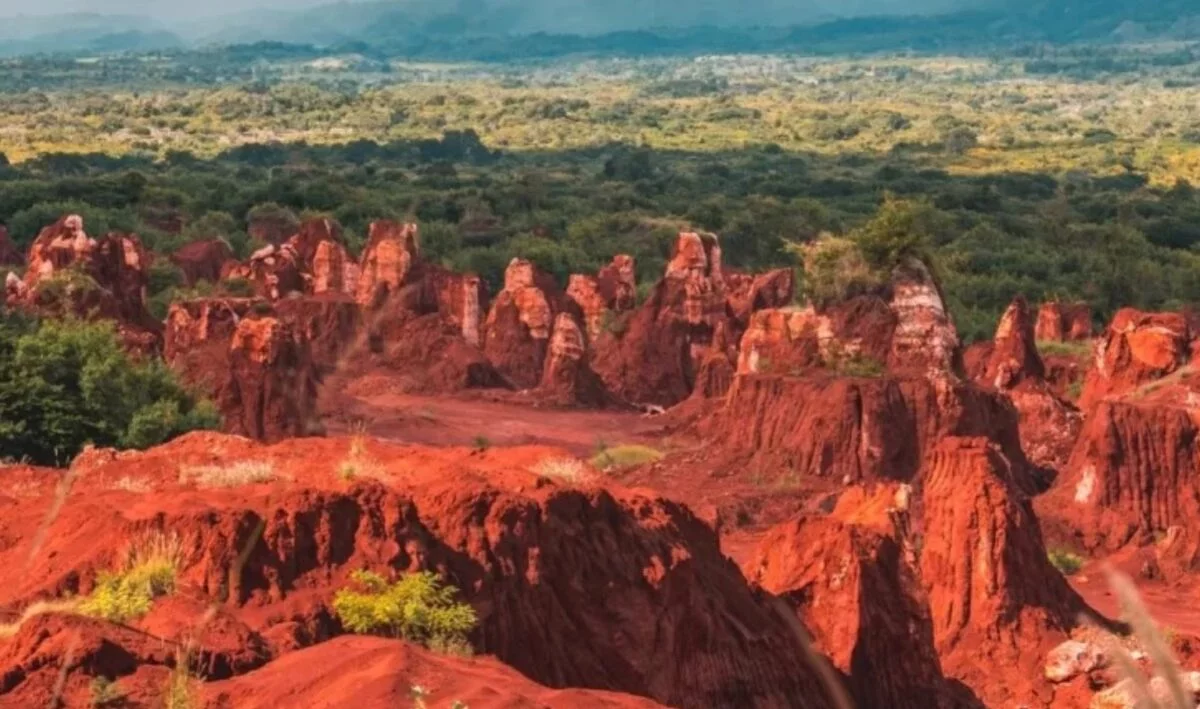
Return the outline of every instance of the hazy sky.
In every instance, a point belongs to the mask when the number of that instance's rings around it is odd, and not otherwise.
[[[730,23],[751,16],[757,21],[787,23],[819,16],[853,14],[931,12],[985,4],[989,0],[483,0],[487,5],[509,9],[531,18],[542,18],[566,25],[611,20],[616,12],[628,18],[615,24],[694,24],[703,22]],[[164,19],[210,17],[252,9],[299,9],[317,5],[330,4],[330,0],[36,0],[0,0],[0,16],[33,15],[49,15],[72,12],[143,15]],[[428,6],[428,0],[394,0],[399,5],[414,3]],[[437,4],[448,10],[463,1],[447,0]],[[631,23],[630,15],[640,18]]]

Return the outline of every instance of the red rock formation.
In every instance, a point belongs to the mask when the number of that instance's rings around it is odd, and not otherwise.
[[[297,233],[285,243],[295,252],[298,265],[306,284],[306,292],[316,295],[331,294],[342,294],[354,296],[358,293],[359,268],[349,256],[343,244],[340,229],[334,220],[324,218],[308,220],[302,223]]]
[[[167,361],[189,382],[208,393],[223,415],[225,431],[265,440],[277,440],[291,436],[309,435],[319,430],[316,406],[317,373],[308,339],[301,325],[276,316],[266,302],[246,299],[212,299],[174,303],[168,315],[165,354]]]
[[[795,275],[792,269],[777,269],[761,274],[752,275],[744,274],[726,274],[727,298],[731,314],[742,331],[748,326],[752,313],[759,310],[774,308],[783,308],[789,306],[795,298]]]
[[[1130,393],[1153,381],[1174,373],[1185,365],[1191,357],[1192,333],[1186,317],[1175,313],[1144,313],[1127,308],[1118,312],[1095,348],[1093,365],[1087,376],[1080,402],[1080,408],[1087,413],[1104,398]]]
[[[377,304],[391,293],[399,291],[407,282],[414,264],[418,258],[418,232],[416,224],[404,224],[388,221],[378,221],[371,224],[366,245],[363,252],[357,294],[358,302],[365,306]]]
[[[357,347],[364,336],[362,332],[362,312],[357,304],[347,298],[331,297],[308,297],[286,299],[274,304],[274,311],[277,316],[293,325],[298,333],[308,344],[314,364],[324,373],[335,370],[345,349]]]
[[[1010,462],[998,448],[982,439],[949,438],[941,442],[929,457],[924,475],[920,568],[932,612],[934,640],[945,673],[971,686],[989,707],[1027,703],[1040,694],[1046,704],[1041,658],[1062,641],[1087,607],[1049,562],[1040,529],[1029,503],[1014,485]]]
[[[715,532],[684,507],[648,492],[597,489],[543,482],[525,469],[561,451],[542,449],[471,451],[400,447],[364,440],[356,450],[375,465],[374,475],[348,484],[334,472],[350,446],[348,440],[306,439],[265,447],[238,437],[198,432],[146,453],[118,454],[78,479],[62,512],[46,523],[46,497],[8,506],[0,523],[12,544],[0,548],[0,564],[24,566],[20,578],[0,589],[0,606],[12,609],[44,594],[89,591],[99,569],[108,568],[128,541],[151,529],[165,529],[178,536],[183,562],[178,576],[177,615],[147,617],[146,629],[171,622],[183,631],[215,604],[224,618],[263,639],[268,659],[341,633],[328,604],[353,570],[369,568],[388,575],[426,569],[440,571],[479,613],[479,628],[470,636],[473,646],[547,686],[593,688],[635,693],[677,707],[750,706],[829,706],[799,643],[769,600],[753,592],[721,551]],[[179,471],[247,461],[269,466],[277,482],[208,489],[181,478]],[[123,476],[145,481],[156,493],[143,496],[110,487]],[[0,693],[20,692],[26,674],[8,672]],[[212,680],[247,671],[227,662]],[[118,675],[134,674],[142,662],[128,659]],[[196,633],[198,654],[210,651],[205,633]],[[86,663],[67,672],[86,676],[94,664]],[[39,535],[46,543],[34,554]]]
[[[1011,464],[1014,480],[1021,489],[1031,493],[1045,487],[1042,472],[1030,465],[1023,452],[1019,438],[1017,413],[1007,398],[958,381],[920,378],[803,376],[740,375],[735,378],[723,408],[701,424],[701,431],[717,444],[722,454],[758,467],[784,467],[807,479],[823,479],[847,484],[885,480],[908,482],[915,480],[925,455],[945,436],[982,436],[998,442]]]
[[[1043,303],[1038,314],[1035,333],[1038,341],[1066,342],[1090,339],[1092,335],[1091,308],[1085,303],[1064,303],[1052,301]]]
[[[773,528],[764,536],[752,558],[743,567],[746,577],[773,594],[781,595],[796,609],[802,621],[812,632],[816,646],[845,675],[856,706],[924,709],[951,705],[951,689],[942,674],[934,643],[932,623],[907,546],[908,486],[882,486],[871,499],[865,499],[860,488],[849,489],[829,516],[808,515]]]
[[[235,260],[234,253],[227,243],[220,239],[210,239],[188,243],[171,255],[171,261],[183,272],[185,286],[192,287],[202,280],[215,284],[219,282]]]
[[[997,329],[989,357],[983,372],[983,379],[997,389],[1010,389],[1025,381],[1041,381],[1044,377],[1044,367],[1035,345],[1033,320],[1025,299],[1018,296],[1003,314]]]
[[[486,320],[483,351],[487,358],[503,376],[517,388],[530,389],[538,385],[544,366],[555,312],[550,305],[555,297],[539,286],[536,268],[528,261],[514,259],[506,269],[504,290],[497,295]]]
[[[1191,529],[1200,512],[1200,418],[1195,405],[1128,398],[1100,401],[1090,413],[1060,484],[1055,488],[1045,506],[1046,513],[1070,526],[1080,535],[1079,540],[1085,547],[1116,549],[1130,542],[1147,543],[1155,533],[1164,533],[1175,524]]]
[[[636,271],[633,257],[625,254],[619,254],[614,256],[610,264],[601,269],[596,279],[599,293],[609,310],[620,312],[631,310],[636,306]]]
[[[649,299],[629,317],[621,319],[618,326],[596,343],[593,363],[609,390],[621,399],[634,403],[672,405],[684,400],[691,394],[700,365],[708,354],[718,326],[727,325],[724,278],[721,269],[720,249],[715,236],[684,233],[677,239],[674,256]]]
[[[589,405],[598,406],[606,402],[603,384],[591,369],[586,356],[586,345],[583,333],[573,317],[567,313],[559,313],[555,318],[553,331],[549,344],[539,392],[561,406]]]
[[[228,275],[244,278],[253,284],[255,293],[258,297],[278,300],[292,293],[305,293],[305,280],[298,254],[289,244],[277,245],[272,244],[264,247],[252,254],[244,271],[238,271]]]
[[[10,306],[31,308],[44,314],[57,315],[71,314],[78,317],[116,320],[118,330],[127,347],[139,352],[152,352],[160,346],[161,325],[150,316],[145,304],[149,257],[136,236],[114,233],[97,240],[86,235],[81,217],[70,215],[43,230],[31,246],[28,267],[21,284],[11,279],[6,285],[6,297]]]
[[[0,266],[21,266],[25,264],[25,258],[17,247],[12,241],[6,228],[0,224]]]
[[[1021,437],[1026,453],[1036,464],[1057,469],[1065,464],[1078,435],[1082,422],[1079,412],[1061,397],[1045,379],[1045,368],[1035,345],[1032,315],[1023,298],[1017,298],[1003,314],[993,341],[973,348],[967,355],[968,369],[974,379],[982,385],[1004,393],[1012,400],[1020,415]]]
[[[948,315],[940,289],[923,264],[916,263],[909,268],[909,273],[893,282],[890,306],[895,315],[897,324],[891,339],[891,349],[887,361],[888,370],[895,372],[938,376],[956,371],[955,358],[959,344],[957,333]]]

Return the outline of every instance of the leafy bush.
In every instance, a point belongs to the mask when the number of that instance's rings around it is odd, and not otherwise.
[[[1085,360],[1092,355],[1093,343],[1089,340],[1067,342],[1051,341],[1038,341],[1036,345],[1039,353],[1043,355],[1070,357],[1074,359]]]
[[[114,622],[122,622],[142,616],[149,611],[155,598],[171,593],[174,589],[176,578],[181,561],[181,551],[178,537],[157,533],[145,538],[132,548],[120,570],[101,573],[91,594],[79,601],[78,610],[81,614],[105,619]]]
[[[645,445],[629,444],[610,447],[606,447],[595,455],[590,462],[594,467],[605,470],[611,470],[627,468],[659,461],[665,455],[660,451]]]
[[[869,267],[858,245],[850,239],[829,236],[825,236],[809,244],[803,245],[790,244],[788,248],[803,259],[802,289],[807,299],[818,308],[858,295],[870,292],[882,285],[884,279],[877,271]]]
[[[1065,575],[1069,576],[1075,574],[1083,567],[1085,560],[1080,556],[1070,551],[1059,549],[1053,549],[1048,552],[1048,557],[1052,565]]]
[[[421,643],[434,650],[460,653],[467,649],[466,636],[477,624],[477,616],[472,606],[456,601],[457,589],[443,584],[437,574],[429,572],[408,574],[390,585],[380,575],[360,569],[351,575],[356,589],[342,589],[336,593],[333,603],[334,610],[348,631],[355,633],[385,635]]]
[[[25,458],[40,464],[61,464],[71,460],[88,441],[99,446],[142,448],[156,445],[191,430],[217,428],[221,420],[214,407],[187,391],[165,365],[155,360],[134,360],[122,348],[111,323],[86,323],[73,320],[32,322],[16,316],[0,314],[0,457]]]

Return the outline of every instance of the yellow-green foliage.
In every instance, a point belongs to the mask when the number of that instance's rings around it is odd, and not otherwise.
[[[1048,557],[1052,565],[1056,567],[1063,574],[1069,576],[1075,574],[1083,567],[1085,560],[1080,556],[1069,551],[1060,549],[1053,549],[1048,552]]]
[[[1050,355],[1070,357],[1082,360],[1086,360],[1091,355],[1093,343],[1089,340],[1067,342],[1051,341],[1037,341],[1037,349],[1042,356]]]
[[[460,653],[469,649],[465,638],[477,623],[476,613],[470,605],[456,601],[457,589],[443,584],[437,574],[429,572],[408,574],[391,584],[374,572],[362,570],[352,573],[353,587],[340,590],[334,597],[333,607],[346,629],[354,633],[387,635],[422,643],[433,650]]]
[[[85,615],[101,618],[114,622],[124,622],[149,612],[155,598],[171,593],[174,589],[180,561],[180,550],[178,538],[159,533],[146,538],[132,548],[120,570],[100,573],[94,591],[79,602],[78,611]]]
[[[661,451],[645,445],[630,444],[604,448],[595,455],[591,461],[593,467],[606,470],[622,469],[659,461],[665,456]]]

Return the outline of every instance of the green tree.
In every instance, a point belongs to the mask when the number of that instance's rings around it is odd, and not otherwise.
[[[36,324],[18,315],[0,314],[0,458],[25,459],[41,464],[65,464],[87,444],[139,448],[153,446],[190,430],[218,427],[220,420],[213,406],[189,393],[162,362],[134,360],[122,349],[111,323],[87,323],[73,320],[47,321]]]

